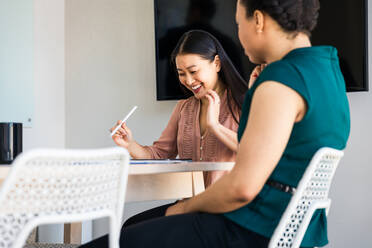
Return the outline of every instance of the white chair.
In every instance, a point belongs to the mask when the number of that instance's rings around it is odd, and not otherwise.
[[[326,209],[326,215],[328,213],[331,201],[328,197],[328,195],[332,179],[339,162],[343,155],[343,152],[335,149],[325,147],[320,149],[315,153],[298,186],[295,193],[292,197],[279,223],[274,232],[269,244],[269,248],[279,248],[287,247],[296,248],[300,247],[304,235],[314,212],[318,209]]]
[[[110,233],[109,237],[110,247],[118,248],[127,181],[129,166],[129,156],[127,151],[121,148],[105,148],[107,149],[73,150],[40,149],[22,153],[14,162],[10,172],[0,189],[0,248],[21,248],[32,229],[41,224],[64,223],[78,222],[105,217],[110,217]]]

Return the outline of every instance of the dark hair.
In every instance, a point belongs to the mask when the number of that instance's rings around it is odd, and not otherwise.
[[[202,30],[192,30],[183,34],[179,40],[171,55],[171,64],[177,73],[175,60],[178,54],[196,54],[205,59],[210,61],[214,61],[216,55],[218,55],[221,63],[221,69],[218,74],[221,81],[227,89],[227,101],[229,109],[235,121],[239,123],[238,119],[234,114],[232,103],[233,101],[240,111],[244,100],[244,95],[247,90],[247,84],[238,72],[222,47],[220,43],[214,36],[207,32]],[[192,96],[192,93],[187,88],[180,84],[187,96]]]
[[[240,4],[245,7],[246,13],[248,18],[252,16],[255,10],[259,10],[265,12],[277,22],[285,31],[293,33],[296,35],[300,32],[307,34],[310,38],[311,31],[315,28],[319,14],[319,9],[320,7],[319,0],[240,0]]]

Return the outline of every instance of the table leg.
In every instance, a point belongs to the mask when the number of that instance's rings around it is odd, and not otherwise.
[[[199,171],[195,172],[192,172],[192,188],[193,196],[194,196],[204,191],[205,190],[204,181],[203,172]]]
[[[82,230],[82,223],[78,222],[79,223],[69,223],[64,225],[64,243],[67,244],[81,244]]]

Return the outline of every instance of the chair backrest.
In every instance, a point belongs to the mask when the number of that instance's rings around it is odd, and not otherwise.
[[[0,248],[21,248],[32,229],[40,224],[64,223],[77,222],[104,217],[110,217],[110,246],[118,247],[121,221],[123,212],[129,165],[129,153],[123,148],[114,148],[83,150],[49,149],[38,149],[23,153],[15,160],[9,173],[0,190]]]
[[[328,195],[332,179],[339,162],[343,155],[343,152],[335,149],[325,147],[318,150],[314,155],[310,163],[298,185],[295,193],[292,197],[269,243],[269,248],[279,248],[287,247],[296,248],[300,247],[303,238],[314,212],[318,209],[326,209],[326,213],[328,213],[331,201],[328,197]]]

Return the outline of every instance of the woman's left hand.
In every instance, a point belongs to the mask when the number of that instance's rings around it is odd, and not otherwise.
[[[207,94],[205,96],[208,100],[208,105],[206,123],[207,127],[212,129],[216,128],[219,124],[220,103],[220,98],[218,94],[214,91],[212,90],[208,90]]]
[[[262,65],[257,65],[252,72],[250,76],[250,79],[248,84],[248,88],[252,88],[251,87],[254,83],[258,77],[267,65],[268,64],[260,64]]]
[[[175,215],[180,214],[184,214],[185,212],[185,202],[186,202],[184,199],[183,201],[179,201],[175,204],[169,207],[168,208],[166,211],[165,216]]]

